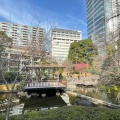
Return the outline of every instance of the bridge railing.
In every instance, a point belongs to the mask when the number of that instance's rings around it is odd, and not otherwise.
[[[62,83],[58,82],[30,82],[32,83],[27,83],[25,87],[29,88],[34,87],[57,87],[64,86]]]

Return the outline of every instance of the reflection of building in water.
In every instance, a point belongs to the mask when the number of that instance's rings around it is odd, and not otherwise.
[[[19,101],[21,100],[17,99],[13,99],[15,100],[12,100],[12,102],[10,110],[10,116],[15,115],[22,114],[24,106],[24,103],[21,103],[20,105]],[[5,100],[1,100],[0,103],[0,113],[1,115],[5,115],[6,113],[6,112],[8,105],[8,101],[6,98]]]
[[[3,95],[1,92],[0,97],[0,101],[3,101],[8,99],[9,95],[8,93],[4,93]],[[15,100],[17,96],[16,97],[16,93],[13,93],[12,98],[13,99]]]
[[[10,112],[10,116],[14,115],[18,115],[23,113],[24,103],[18,105],[13,107]]]
[[[59,96],[58,97],[54,96],[51,96],[47,97],[43,97],[45,98],[37,97],[31,97],[30,99],[26,99],[24,102],[25,104],[23,112],[25,113],[31,111],[35,111],[44,110],[51,109],[59,107],[66,106],[66,104],[63,99]]]
[[[51,96],[43,98],[39,97],[35,96],[37,97],[33,96],[35,97],[32,97],[28,99],[26,98],[25,100],[24,98],[20,100],[20,103],[18,99],[14,100],[13,99],[14,105],[11,107],[10,112],[10,116],[15,115],[23,114],[30,111],[35,111],[44,110],[53,109],[64,106],[68,106],[67,105],[63,99],[59,96]],[[5,115],[6,113],[6,112],[8,101],[6,101],[6,103],[5,101],[3,105],[3,102],[1,102],[0,107],[0,113],[1,115]]]

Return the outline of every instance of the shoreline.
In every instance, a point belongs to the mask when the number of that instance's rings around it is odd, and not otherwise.
[[[5,93],[17,93],[19,91],[15,90],[13,91],[0,91],[0,94]]]

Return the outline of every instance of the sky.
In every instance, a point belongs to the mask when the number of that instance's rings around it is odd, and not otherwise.
[[[87,31],[86,12],[86,0],[0,0],[0,21],[3,22],[8,22],[20,24],[25,25],[34,26],[45,27],[48,32],[50,29],[55,27],[58,28],[72,30],[78,30],[82,32],[82,38],[85,39],[87,38]]]

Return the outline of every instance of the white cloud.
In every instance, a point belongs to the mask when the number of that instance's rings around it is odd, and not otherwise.
[[[77,21],[85,26],[87,26],[87,23],[80,19]]]
[[[29,0],[27,1],[23,0],[19,1],[15,0],[0,0],[0,17],[1,17],[5,19],[10,22],[20,24],[33,26],[37,26],[46,28],[47,33],[50,32],[51,29],[57,26],[58,23],[56,17],[52,17],[55,16],[53,12],[51,11],[44,10],[39,8],[35,8],[34,10],[33,6],[29,3]]]
[[[59,12],[59,13],[55,11],[45,9],[41,7],[37,7],[33,5],[28,1],[30,0],[0,0],[0,17],[5,19],[10,22],[13,22],[19,24],[23,24],[33,26],[38,26],[38,23],[40,27],[42,27],[46,28],[47,31],[49,31],[51,27],[57,27],[67,29],[74,29],[74,25],[75,26],[78,28],[77,26],[81,26],[81,25],[86,27],[87,25],[83,20],[76,16],[72,15],[72,13],[70,13],[67,15]],[[81,29],[80,31],[82,31]]]
[[[16,1],[14,0],[1,0],[0,3],[0,16],[5,19],[11,22],[14,22],[20,24],[34,25],[37,24],[38,20],[37,22],[37,19],[35,19],[33,12],[32,8],[31,10],[31,5],[26,1],[25,0],[23,4],[23,1],[20,1],[18,4],[17,0]]]

